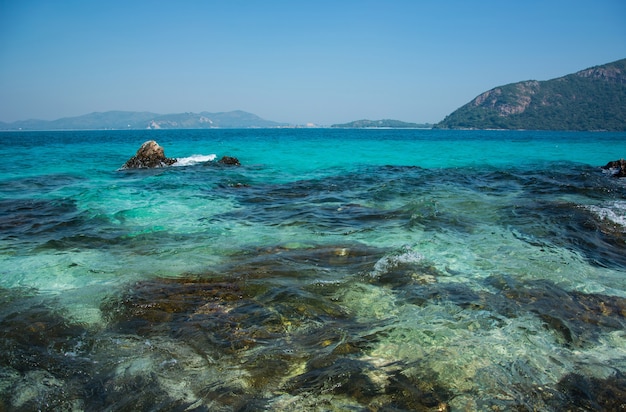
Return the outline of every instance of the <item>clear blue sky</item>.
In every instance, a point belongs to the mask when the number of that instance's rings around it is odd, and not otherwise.
[[[108,110],[152,111],[158,113],[245,110],[270,120],[300,124],[311,122],[324,125],[355,120],[389,118],[415,122],[436,122],[484,91],[500,85],[523,80],[546,80],[626,57],[626,0],[527,0],[523,1],[413,0],[254,1],[234,0],[180,1],[0,0],[0,120],[52,119]]]

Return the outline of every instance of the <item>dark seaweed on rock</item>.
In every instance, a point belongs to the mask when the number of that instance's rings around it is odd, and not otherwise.
[[[626,409],[626,378],[622,372],[617,372],[604,378],[588,376],[577,373],[570,373],[564,376],[553,385],[536,385],[525,388],[517,388],[515,399],[503,400],[494,399],[484,402],[483,409],[524,411],[533,410],[568,411],[621,411]]]
[[[517,183],[522,191],[511,207],[502,211],[503,224],[521,233],[524,239],[533,242],[537,245],[554,245],[579,252],[592,264],[599,266],[620,269],[626,268],[626,246],[624,228],[616,228],[613,223],[594,214],[589,209],[573,202],[555,201],[561,195],[565,198],[578,195],[590,200],[606,200],[608,194],[617,201],[626,199],[626,186],[615,181],[607,179],[591,168],[574,165],[569,168],[565,167],[553,172],[549,171],[528,172],[507,177]]]
[[[250,299],[249,295],[238,284],[225,281],[214,281],[189,278],[157,279],[138,282],[131,290],[120,299],[112,297],[102,304],[102,309],[109,319],[112,330],[123,333],[135,333],[147,337],[163,335],[170,336],[191,342],[199,348],[239,349],[248,347],[253,344],[257,338],[269,338],[280,324],[278,316],[270,312]]]
[[[454,397],[453,393],[440,383],[438,374],[425,368],[399,363],[391,364],[380,367],[359,359],[342,356],[327,362],[309,362],[307,371],[288,380],[283,388],[290,393],[304,396],[318,394],[344,396],[355,400],[362,405],[367,405],[369,410],[400,411],[449,411],[448,403]],[[385,377],[385,385],[381,386],[373,377],[382,373]],[[418,371],[415,377],[414,369]]]
[[[307,393],[324,394],[346,395],[355,399],[359,402],[367,404],[372,398],[378,394],[379,389],[371,380],[366,373],[374,369],[372,365],[366,362],[354,359],[345,358],[340,358],[321,367],[312,368],[306,372],[291,379],[286,385],[286,390],[291,393],[296,394],[303,394]]]
[[[552,330],[563,344],[570,347],[584,347],[595,343],[602,333],[626,329],[626,298],[597,294],[589,294],[576,291],[566,291],[553,283],[545,280],[539,280],[522,282],[506,276],[495,276],[487,279],[486,284],[495,289],[495,293],[475,290],[469,285],[457,282],[433,283],[424,284],[416,283],[407,283],[397,289],[398,296],[408,303],[422,306],[441,303],[451,303],[465,310],[487,311],[492,314],[483,326],[496,327],[501,325],[503,319],[498,317],[514,318],[530,313],[539,318],[548,330]]]
[[[154,373],[145,373],[140,375],[132,374],[117,374],[113,372],[100,375],[87,384],[84,390],[91,394],[86,403],[88,410],[140,411],[184,411],[199,412],[210,411],[206,405],[197,405],[184,399],[177,398],[169,395],[166,388],[161,385]]]
[[[102,310],[109,322],[111,331],[149,336],[165,335],[190,342],[203,350],[237,351],[250,349],[262,342],[274,341],[286,337],[286,330],[313,328],[317,331],[323,325],[338,321],[347,322],[350,316],[343,307],[324,294],[315,286],[318,281],[323,279],[327,268],[357,269],[371,265],[371,253],[375,250],[353,247],[325,247],[296,250],[273,248],[269,250],[245,253],[240,256],[236,265],[224,268],[225,275],[211,275],[146,280],[138,282],[119,297],[110,297],[103,302]],[[303,282],[301,286],[282,282],[290,278]],[[332,284],[321,289],[333,289]]]
[[[304,180],[276,185],[253,186],[234,192],[243,207],[239,210],[221,215],[215,218],[229,220],[233,219],[260,222],[274,226],[301,226],[323,235],[344,235],[372,230],[382,227],[409,224],[412,212],[412,208],[385,209],[371,205],[394,199],[399,194],[413,198],[420,185],[427,180],[422,169],[411,167],[385,167],[377,168],[377,174],[375,179],[372,172],[348,174],[313,180]],[[406,171],[405,176],[399,180],[397,176],[397,171]]]
[[[281,277],[304,280],[313,278],[319,280],[326,278],[329,270],[335,271],[331,279],[337,279],[337,273],[348,275],[369,271],[379,258],[384,256],[386,250],[355,243],[314,246],[292,249],[283,247],[259,248],[244,250],[231,256],[235,260],[240,262],[235,266],[224,268],[225,272],[237,277],[246,276],[256,279],[272,278],[277,279]]]
[[[433,371],[426,369],[420,369],[420,373],[417,377],[398,370],[389,377],[389,384],[386,389],[386,394],[390,399],[388,403],[382,410],[419,411],[440,411],[444,412],[450,410],[448,403],[454,398],[454,394],[441,383],[439,375]]]
[[[391,210],[382,210],[356,203],[339,193],[335,196],[327,191],[307,182],[299,182],[295,184],[274,188],[250,188],[245,191],[252,191],[256,194],[248,194],[242,202],[245,208],[218,216],[215,219],[232,220],[243,220],[264,223],[273,226],[300,226],[308,228],[313,232],[325,235],[344,235],[371,230],[377,225],[388,224],[399,218],[409,220],[405,215],[401,217],[401,213]],[[329,191],[336,190],[330,186]]]
[[[364,278],[356,275],[341,282],[328,283],[314,281],[315,268],[320,272],[345,265],[358,269],[374,266],[374,259],[366,256],[378,250],[345,245],[296,251],[279,247],[242,253],[238,263],[224,268],[224,273],[147,280],[128,285],[124,294],[104,300],[102,310],[109,323],[103,330],[88,330],[70,321],[27,290],[0,303],[0,350],[12,357],[0,358],[0,377],[8,390],[0,391],[0,408],[34,410],[50,405],[56,409],[119,410],[272,410],[278,393],[299,398],[299,405],[334,401],[370,410],[421,411],[449,410],[456,393],[445,385],[445,378],[424,365],[395,362],[384,364],[370,362],[366,353],[392,326],[385,321],[363,324],[341,305],[341,291]],[[534,313],[568,346],[583,347],[601,332],[625,329],[626,302],[623,298],[566,291],[547,281],[518,281],[504,277],[492,277],[486,282],[495,292],[477,291],[459,283],[418,282],[413,275],[421,269],[435,279],[442,275],[418,263],[414,265],[397,265],[390,270],[401,280],[383,279],[379,282],[410,303],[424,305],[449,301],[467,310],[485,310],[511,317]],[[611,410],[626,402],[623,375],[602,379],[577,375],[565,376],[559,384],[540,387],[505,388],[515,396],[507,400],[481,399],[478,406],[487,408],[563,410],[582,405],[589,410]],[[237,369],[245,372],[246,386],[228,379],[204,385],[202,381],[190,383],[187,393],[171,393],[161,375],[166,374],[172,357],[170,340],[180,351],[191,350],[205,360],[201,368]],[[145,370],[132,365],[139,349],[149,365],[160,365],[158,370]],[[173,373],[194,374],[198,369],[184,370],[172,363]],[[299,279],[297,272],[307,266],[309,272]],[[20,398],[15,392],[35,394]],[[516,365],[524,373],[522,360]],[[111,348],[110,341],[121,342]]]
[[[601,411],[618,411],[626,409],[626,376],[617,371],[614,375],[604,378],[589,377],[574,373],[569,374],[562,378],[557,385],[560,395],[550,400],[546,403],[553,405],[555,409],[570,410]],[[558,399],[558,403],[553,401]]]
[[[16,239],[23,236],[38,236],[45,233],[51,236],[53,232],[66,229],[71,229],[76,227],[76,219],[79,214],[74,201],[68,200],[46,200],[24,199],[2,199],[0,202],[0,232],[4,239]]]
[[[0,181],[0,192],[6,195],[11,195],[15,194],[20,196],[26,193],[30,193],[34,192],[40,194],[49,193],[64,187],[70,187],[79,183],[87,178],[78,175],[68,174],[51,174],[49,175],[44,175],[21,177]]]
[[[53,250],[68,250],[76,248],[86,249],[90,248],[115,247],[121,244],[125,246],[129,243],[127,238],[128,230],[122,227],[111,227],[110,221],[101,216],[91,216],[90,212],[78,210],[75,201],[64,199],[39,200],[33,199],[5,199],[0,201],[0,238],[12,241],[11,247],[22,252],[32,249],[36,251]]]
[[[536,242],[546,245],[550,244],[574,250],[585,256],[590,263],[597,266],[621,269],[626,268],[626,250],[625,233],[621,230],[616,230],[613,224],[597,217],[587,209],[571,203],[559,203],[537,200],[526,199],[520,201],[507,217],[507,222],[525,235],[524,240],[532,239]]]
[[[89,379],[88,374],[92,365],[82,356],[90,350],[91,341],[88,330],[64,317],[62,313],[55,310],[53,302],[43,300],[30,292],[24,290],[24,294],[17,294],[8,299],[0,300],[0,401],[0,410],[39,410],[43,407],[60,410],[69,410],[77,406],[76,393],[81,391],[83,386]],[[4,290],[0,290],[0,296],[4,298]]]
[[[136,283],[120,298],[109,298],[102,305],[103,312],[108,313],[111,331],[153,338],[165,335],[191,346],[199,353],[225,360],[232,356],[235,363],[243,365],[248,374],[248,380],[254,391],[280,390],[298,396],[336,395],[366,405],[371,402],[411,402],[399,392],[394,395],[394,401],[387,400],[384,387],[372,381],[369,375],[378,367],[357,358],[379,338],[371,331],[377,325],[362,325],[348,313],[334,297],[337,290],[345,286],[342,282],[329,284],[311,281],[315,272],[323,273],[326,268],[337,268],[346,265],[355,269],[373,266],[372,253],[380,251],[352,246],[348,247],[327,247],[293,250],[278,247],[240,255],[240,264],[225,268],[225,275],[192,276],[174,279],[156,279]],[[296,364],[306,362],[306,370],[285,381]],[[301,285],[281,284],[287,278],[300,280]],[[266,402],[256,397],[252,402],[260,408]],[[250,393],[238,393],[237,399],[249,399]],[[220,402],[236,403],[235,399],[227,400],[220,396]],[[208,391],[203,396],[209,398],[218,394]]]
[[[484,301],[489,298],[482,293],[476,292],[467,285],[455,281],[450,283],[441,283],[418,286],[399,292],[400,296],[409,303],[421,306],[444,302],[450,302],[463,308],[474,309],[484,309],[487,303]]]
[[[548,328],[556,332],[564,341],[566,345],[576,347],[584,346],[596,341],[601,332],[626,329],[626,299],[620,297],[595,294],[587,294],[575,291],[569,292],[548,281],[542,280],[522,283],[506,277],[496,277],[489,280],[490,284],[499,290],[499,295],[506,300],[495,299],[495,310],[503,310],[509,316],[515,313],[533,313],[541,319]]]
[[[33,296],[13,300],[10,304],[5,304],[0,309],[0,351],[3,355],[0,359],[0,365],[10,367],[19,371],[27,371],[34,367],[41,367],[62,377],[70,377],[74,371],[65,369],[65,355],[86,344],[81,338],[88,333],[85,328],[68,320],[60,313],[54,310],[51,303]],[[9,352],[13,356],[6,356]]]

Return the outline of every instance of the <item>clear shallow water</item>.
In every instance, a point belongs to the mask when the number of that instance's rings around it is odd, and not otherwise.
[[[0,133],[2,169],[0,173],[0,352],[0,407],[76,409],[303,410],[439,410],[529,409],[558,410],[575,406],[608,408],[626,402],[626,338],[623,333],[626,313],[626,182],[606,176],[598,167],[625,155],[625,134],[479,131],[377,130],[265,130],[42,132]],[[154,139],[185,166],[151,170],[117,171],[144,141]],[[227,168],[207,159],[236,156],[243,166]]]

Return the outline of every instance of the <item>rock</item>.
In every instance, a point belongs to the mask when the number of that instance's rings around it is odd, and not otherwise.
[[[234,157],[227,156],[223,156],[218,162],[219,164],[233,166],[239,166],[241,165],[238,159]]]
[[[602,169],[609,171],[613,177],[626,177],[626,160],[620,159],[621,160],[612,161],[608,162],[605,166],[602,166]]]
[[[169,166],[176,163],[177,159],[173,158],[167,158],[164,153],[164,149],[155,141],[151,140],[142,144],[135,156],[131,157],[122,167],[121,169],[150,168],[155,168]]]
[[[557,383],[558,395],[547,399],[549,406],[554,405],[555,409],[564,410],[618,410],[623,407],[626,396],[626,377],[620,372],[616,370],[616,373],[605,378],[600,378],[587,376],[574,372],[568,373]]]

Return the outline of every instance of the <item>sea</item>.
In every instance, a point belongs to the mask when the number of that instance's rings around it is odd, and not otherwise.
[[[264,129],[65,131],[0,132],[0,411],[78,411],[500,411],[623,410],[626,404],[626,182],[600,167],[626,156],[626,133],[595,132],[497,131],[298,128]],[[176,163],[164,168],[121,170],[121,166],[148,140],[155,140]],[[220,163],[222,156],[237,157],[239,166]]]

